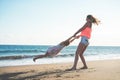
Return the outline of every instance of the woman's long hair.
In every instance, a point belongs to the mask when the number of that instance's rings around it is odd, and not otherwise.
[[[99,20],[91,15],[89,15],[86,17],[92,21],[92,23],[99,25],[98,24],[101,22]]]

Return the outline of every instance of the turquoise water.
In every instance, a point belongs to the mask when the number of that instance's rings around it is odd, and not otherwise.
[[[47,64],[63,62],[73,62],[74,58],[74,56],[77,46],[69,46],[64,48],[58,55],[59,56],[57,56],[53,58],[42,58],[36,61],[36,63],[33,62],[32,59],[34,56],[42,54],[45,54],[46,50],[51,46],[49,45],[0,45],[0,66],[11,66],[20,65],[37,64]],[[85,52],[84,55],[87,61],[88,60],[96,60],[113,59],[120,59],[120,47],[118,46],[89,46]]]

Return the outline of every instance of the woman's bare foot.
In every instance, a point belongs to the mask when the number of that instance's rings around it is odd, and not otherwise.
[[[83,67],[79,69],[88,69],[88,67],[86,66]]]
[[[72,71],[77,69],[75,68],[69,68],[71,69],[66,69],[66,71]]]

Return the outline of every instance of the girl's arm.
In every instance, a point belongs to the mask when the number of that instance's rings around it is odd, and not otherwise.
[[[74,37],[72,35],[71,37],[65,40],[66,41],[68,41]]]
[[[75,39],[77,39],[81,36],[76,36],[68,42],[72,43]]]
[[[73,37],[72,35],[71,37],[67,39],[64,41],[63,41],[60,43],[58,44],[62,44],[66,41],[70,41]]]
[[[73,38],[73,39],[68,42],[72,43],[76,38]]]

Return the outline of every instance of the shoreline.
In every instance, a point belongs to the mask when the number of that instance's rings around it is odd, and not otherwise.
[[[49,65],[56,64],[60,64],[69,63],[73,63],[74,59],[74,57],[61,58],[57,58],[53,57],[55,58],[46,58],[40,59],[38,60],[39,61],[33,62],[33,58],[22,59],[18,60],[4,60],[0,61],[0,68],[3,67],[8,67],[21,66],[37,65],[42,65],[51,64]],[[120,58],[120,57],[116,58],[117,57],[113,58],[110,58],[112,59],[108,58],[100,59],[96,58],[92,59],[92,57],[90,58],[87,57],[86,60],[86,62],[94,61],[98,61],[111,60],[119,60]],[[79,60],[78,64],[80,62],[81,64],[81,60]]]
[[[87,61],[88,67],[88,69],[82,70],[80,70],[80,67],[82,67],[82,63],[80,61],[77,67],[77,70],[73,71],[67,71],[65,70],[71,68],[73,64],[72,62],[64,63],[45,64],[30,65],[14,66],[0,67],[0,74],[1,80],[7,80],[11,79],[16,80],[49,80],[47,79],[52,80],[69,80],[67,79],[72,80],[119,80],[120,78],[120,66],[119,62],[120,64],[120,59],[115,59],[111,60],[103,60],[91,61]]]
[[[60,64],[69,63],[73,63],[74,59],[74,57],[70,57],[66,58],[47,58],[39,59],[39,60],[35,62],[34,63],[33,58],[22,59],[18,60],[4,60],[0,61],[0,67],[8,67],[21,66],[37,65],[41,65],[54,64]],[[119,60],[120,58],[118,57],[119,58],[114,57],[116,58],[113,58],[109,59],[111,58],[99,59],[95,58],[93,59],[89,58],[91,59],[87,58],[86,57],[86,62],[96,61],[100,61],[113,60]],[[81,60],[79,60],[78,63],[80,62],[81,64]]]

